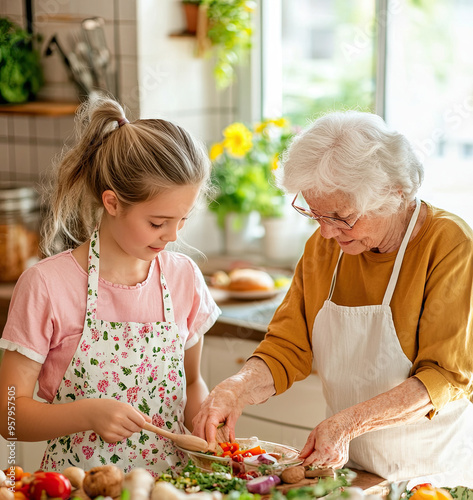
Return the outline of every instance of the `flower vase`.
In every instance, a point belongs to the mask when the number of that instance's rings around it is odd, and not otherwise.
[[[262,219],[262,225],[264,229],[264,235],[262,239],[262,251],[264,256],[268,262],[276,264],[285,264],[295,261],[299,258],[304,244],[300,240],[300,235],[287,217],[283,216],[281,217],[271,217]]]
[[[244,255],[250,248],[256,237],[255,230],[258,226],[259,222],[259,214],[253,212],[249,214],[228,213],[225,218],[223,234],[224,238],[224,252],[229,255]]]

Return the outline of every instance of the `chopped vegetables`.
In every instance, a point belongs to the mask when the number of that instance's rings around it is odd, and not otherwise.
[[[219,445],[222,450],[222,453],[217,453],[214,455],[225,457],[229,457],[236,461],[243,461],[244,458],[246,458],[258,455],[264,454],[267,452],[259,446],[259,445],[249,449],[240,449],[239,443],[235,442],[220,442]]]

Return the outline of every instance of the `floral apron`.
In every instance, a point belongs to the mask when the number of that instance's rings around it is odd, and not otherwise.
[[[338,264],[335,269],[328,298],[316,317],[313,329],[313,345],[314,363],[322,382],[329,416],[346,408],[374,397],[397,386],[409,377],[412,364],[401,348],[392,318],[390,303],[400,271],[405,251],[417,219],[421,204],[417,200],[417,206],[397,255],[389,283],[382,304],[357,307],[340,306],[330,301],[335,287]],[[391,481],[411,479],[410,486],[423,482],[431,482],[438,486],[473,486],[473,406],[466,398],[448,403],[432,420],[424,418],[416,422],[369,432],[354,439],[350,442],[348,467],[367,470]]]
[[[97,228],[93,234],[89,248],[87,309],[82,336],[78,346],[60,384],[53,403],[60,404],[87,398],[112,398],[130,404],[142,412],[152,417],[153,424],[178,433],[185,432],[183,423],[186,398],[186,385],[184,367],[184,348],[174,318],[172,301],[168,291],[159,256],[160,272],[165,321],[149,323],[119,322],[101,320],[96,317],[99,285],[99,237]],[[60,471],[71,465],[86,469],[105,464],[114,464],[126,473],[136,467],[144,467],[155,476],[171,467],[176,468],[184,457],[171,441],[151,433],[141,431],[120,442],[107,444],[94,431],[85,431],[50,440],[41,465],[42,470]]]

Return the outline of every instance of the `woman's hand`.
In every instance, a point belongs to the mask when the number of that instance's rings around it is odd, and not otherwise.
[[[229,439],[233,441],[235,437],[235,427],[237,420],[241,414],[245,404],[238,395],[240,391],[239,382],[232,377],[223,381],[213,389],[203,403],[198,414],[193,418],[193,434],[206,439],[210,446],[211,451],[215,445],[215,441],[217,429],[220,423],[225,423],[227,431],[229,432]]]
[[[301,452],[300,457],[305,459],[303,465],[308,465],[312,464],[327,468],[342,468],[348,461],[348,456],[350,437],[346,432],[346,426],[341,415],[337,414],[323,421],[311,432],[307,441]]]
[[[129,437],[136,432],[141,431],[145,422],[151,422],[151,418],[137,410],[127,403],[120,402],[114,399],[107,399],[102,398],[82,400],[87,404],[87,411],[89,418],[89,423],[88,428],[93,430],[97,434],[106,442],[111,443],[119,442]]]
[[[199,412],[193,419],[193,434],[206,439],[211,450],[215,448],[215,439],[218,425],[222,423],[226,424],[226,430],[229,434],[228,438],[232,440],[235,438],[235,425],[245,406],[264,402],[275,393],[274,382],[271,372],[265,362],[261,358],[251,357],[237,374],[225,380],[214,388],[204,402]]]
[[[334,468],[341,467],[348,461],[348,450],[349,442],[356,437],[368,432],[381,429],[395,425],[401,425],[422,420],[433,407],[429,394],[422,382],[415,377],[411,377],[392,389],[368,400],[347,408],[323,421],[310,433],[308,440],[301,452],[301,458],[305,458],[304,465],[311,464]]]

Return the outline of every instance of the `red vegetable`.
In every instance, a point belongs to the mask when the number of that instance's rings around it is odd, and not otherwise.
[[[43,492],[49,497],[59,498],[64,500],[70,497],[71,491],[71,483],[64,475],[54,472],[35,472],[33,475],[33,479],[29,484],[29,488],[27,494],[31,500],[42,500]]]
[[[432,484],[430,483],[423,483],[415,486],[411,489],[411,492],[415,492],[417,489],[427,487],[432,487]]]
[[[281,482],[280,478],[276,475],[271,475],[267,476],[260,476],[255,478],[251,480],[246,483],[246,487],[249,492],[252,493],[263,495],[269,494],[274,487]]]

